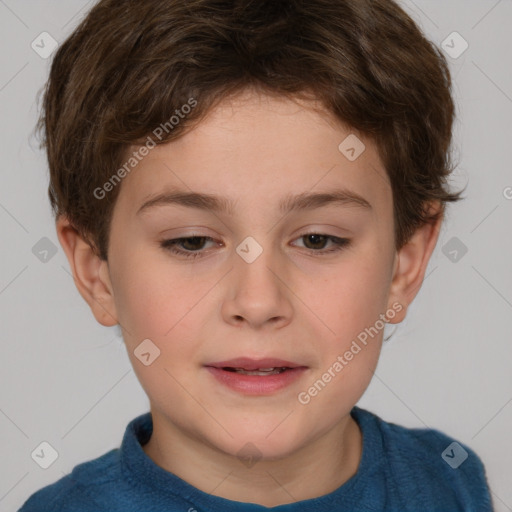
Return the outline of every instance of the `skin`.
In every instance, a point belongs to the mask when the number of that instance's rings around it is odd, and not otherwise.
[[[108,327],[119,323],[133,368],[150,401],[154,431],[143,451],[158,465],[205,492],[232,500],[256,503],[269,507],[317,497],[332,492],[357,473],[362,451],[362,434],[349,413],[370,383],[382,346],[382,329],[306,406],[296,399],[326,372],[363,329],[374,325],[381,315],[399,303],[403,308],[388,323],[400,323],[420,287],[438,236],[441,221],[420,227],[400,252],[394,246],[393,201],[390,183],[373,142],[359,134],[367,149],[352,163],[337,148],[352,131],[312,102],[300,102],[247,90],[222,102],[183,137],[153,149],[123,181],[112,219],[108,263],[99,259],[63,216],[57,222],[57,234],[70,263],[76,285],[99,323]],[[264,396],[246,396],[224,387],[204,368],[204,364],[239,357],[280,357],[309,367],[302,377],[286,389]],[[169,186],[222,196],[234,202],[232,215],[171,204],[136,213],[144,201]],[[370,210],[351,204],[335,204],[283,214],[276,207],[284,195],[308,192],[328,192],[341,186],[362,196],[372,205]],[[183,251],[198,249],[204,254],[196,259],[175,255],[159,245],[162,240],[195,235],[214,239],[179,246]],[[264,249],[254,263],[245,262],[234,249],[249,235]],[[160,350],[160,356],[147,367],[133,353],[142,340],[149,338]],[[313,242],[302,234],[309,232],[347,238],[352,242],[338,252],[319,254],[334,247],[332,241]],[[257,447],[260,459],[249,468],[236,455],[249,441]]]

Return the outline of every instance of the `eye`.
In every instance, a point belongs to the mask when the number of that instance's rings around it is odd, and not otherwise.
[[[205,245],[208,241],[220,245],[210,237],[204,236],[191,236],[165,240],[160,243],[160,246],[173,254],[187,258],[196,258],[204,256],[206,252]],[[305,233],[297,239],[305,241],[304,247],[311,253],[319,256],[339,252],[349,245],[351,241],[347,239],[319,233]],[[331,242],[331,248],[325,250],[325,245]]]
[[[329,253],[339,252],[350,244],[350,240],[345,238],[341,238],[330,235],[311,232],[313,233],[306,233],[300,236],[297,240],[304,240],[306,249],[308,249],[312,252],[317,253],[321,255]],[[330,241],[332,245],[330,249],[325,249],[325,245]]]
[[[160,243],[160,246],[172,253],[189,258],[194,258],[202,256],[204,251],[200,250],[204,247],[204,241],[210,241],[214,242],[213,238],[202,236],[193,236],[191,237],[187,237],[165,240]],[[184,251],[180,246],[186,247]]]

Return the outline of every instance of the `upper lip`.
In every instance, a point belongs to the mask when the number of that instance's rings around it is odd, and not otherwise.
[[[304,365],[276,358],[271,358],[253,359],[245,357],[240,357],[234,359],[206,364],[205,366],[220,368],[228,367],[233,368],[241,368],[247,370],[254,370],[268,368],[273,368],[286,367],[290,368],[305,367]]]

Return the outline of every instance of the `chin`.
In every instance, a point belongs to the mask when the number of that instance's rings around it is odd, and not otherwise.
[[[290,431],[283,428],[277,427],[282,418],[280,420],[265,428],[257,429],[245,426],[239,426],[233,425],[227,430],[233,433],[233,439],[227,435],[223,437],[224,443],[219,443],[219,437],[210,440],[217,448],[230,455],[241,459],[241,463],[246,459],[251,461],[264,460],[275,460],[285,458],[300,448],[305,441],[303,436],[299,437],[294,430]]]

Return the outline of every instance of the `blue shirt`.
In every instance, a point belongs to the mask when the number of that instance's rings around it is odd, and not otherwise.
[[[320,497],[269,508],[260,505],[229,500],[203,492],[157,465],[145,453],[141,447],[150,439],[152,431],[152,418],[149,412],[135,418],[128,424],[120,447],[112,450],[93,460],[77,465],[70,474],[32,494],[18,512],[98,512],[102,511],[143,512],[163,511],[190,512],[261,512],[271,510],[277,512],[391,511],[430,512],[493,512],[484,466],[474,451],[437,430],[431,429],[408,428],[384,421],[371,412],[354,406],[350,414],[360,426],[363,437],[363,450],[357,473],[336,490]]]

